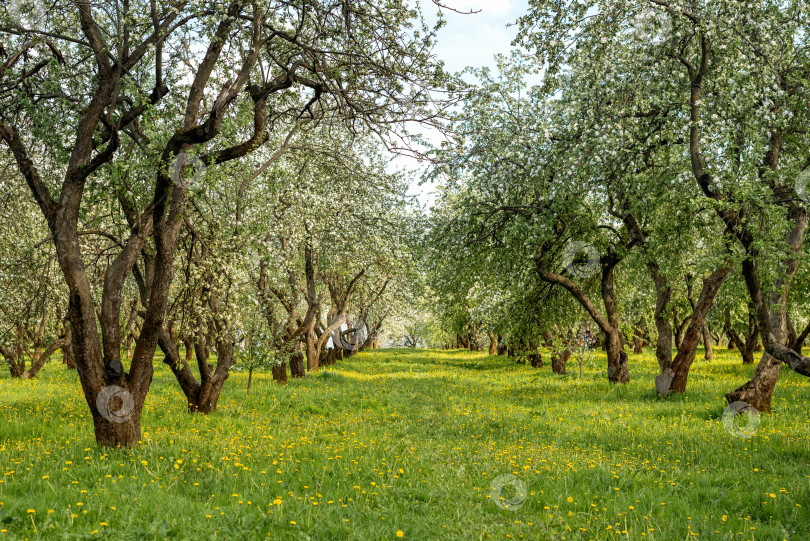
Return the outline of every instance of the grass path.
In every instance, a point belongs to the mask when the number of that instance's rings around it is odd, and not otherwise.
[[[269,373],[254,374],[254,390],[245,395],[246,374],[232,374],[216,414],[209,418],[186,414],[182,394],[170,374],[159,362],[144,416],[144,443],[135,450],[105,451],[95,448],[89,417],[74,374],[51,362],[38,380],[23,382],[0,377],[0,539],[78,538],[139,539],[247,539],[265,537],[284,539],[517,539],[807,539],[810,534],[810,381],[785,369],[774,397],[775,414],[762,416],[757,435],[747,440],[730,435],[721,424],[725,393],[749,378],[755,367],[741,365],[737,354],[718,349],[718,361],[695,361],[687,394],[662,401],[652,392],[655,362],[651,352],[630,358],[632,383],[617,387],[606,383],[602,358],[586,369],[583,379],[517,365],[507,358],[460,351],[386,350],[365,353],[284,387],[273,384]],[[500,507],[490,498],[492,481],[507,473],[516,479],[502,490]],[[503,500],[517,504],[504,510]],[[521,487],[527,495],[519,505]]]

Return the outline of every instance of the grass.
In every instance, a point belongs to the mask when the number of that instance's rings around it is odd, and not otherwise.
[[[362,354],[283,387],[273,384],[269,373],[255,374],[252,394],[245,395],[246,373],[235,373],[227,383],[217,414],[207,417],[186,414],[182,393],[170,374],[159,362],[143,419],[143,445],[137,449],[109,451],[95,448],[89,415],[74,374],[55,362],[46,366],[38,380],[23,382],[0,378],[0,539],[78,538],[145,539],[326,539],[547,539],[803,539],[810,530],[810,381],[784,369],[774,397],[774,414],[764,415],[757,434],[749,440],[730,435],[721,424],[725,393],[749,378],[755,367],[741,365],[739,355],[718,348],[715,362],[695,361],[686,395],[661,400],[653,393],[656,364],[652,352],[630,357],[632,383],[614,387],[605,380],[603,357],[586,368],[584,378],[554,375],[548,365],[538,371],[505,358],[461,351],[382,350]],[[518,479],[501,492],[501,507],[492,500],[491,483],[505,473]],[[526,489],[525,501],[519,503],[521,483]],[[516,505],[504,510],[503,499]]]

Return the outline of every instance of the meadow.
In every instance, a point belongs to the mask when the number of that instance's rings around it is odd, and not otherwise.
[[[756,367],[742,365],[738,353],[717,348],[715,361],[696,360],[686,395],[660,399],[652,389],[657,366],[652,351],[630,356],[632,383],[622,387],[606,382],[603,357],[586,366],[581,380],[572,362],[567,376],[553,375],[549,365],[537,370],[508,358],[463,351],[379,350],[358,355],[282,387],[273,383],[269,372],[254,374],[253,389],[246,394],[246,373],[231,374],[216,414],[209,417],[186,414],[184,399],[170,372],[159,362],[145,410],[141,447],[112,451],[96,448],[89,416],[75,374],[52,361],[34,381],[13,381],[3,374],[0,387],[0,539],[249,539],[269,536],[278,539],[467,539],[806,539],[810,530],[810,381],[784,369],[774,397],[774,414],[763,415],[756,435],[747,439],[735,436],[723,427],[724,393],[748,379]]]

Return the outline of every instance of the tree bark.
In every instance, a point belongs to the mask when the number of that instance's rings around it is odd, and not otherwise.
[[[568,348],[559,352],[552,353],[552,369],[554,373],[562,375],[566,374],[567,363],[571,356],[571,352]]]
[[[603,303],[605,307],[605,316],[600,312],[582,289],[566,277],[549,271],[543,266],[541,257],[536,257],[537,271],[541,279],[549,283],[560,285],[569,291],[606,335],[605,344],[608,366],[607,373],[609,381],[613,383],[627,383],[630,378],[627,356],[622,347],[621,330],[617,304],[614,287],[614,270],[620,259],[613,254],[608,254],[600,259],[601,271],[601,291]],[[542,252],[542,246],[539,251]]]
[[[498,354],[498,337],[494,332],[490,331],[489,334],[490,339],[489,350],[488,354],[491,356],[494,356]]]
[[[729,336],[730,346],[735,346],[742,356],[743,364],[754,364],[754,353],[758,340],[759,331],[753,314],[749,314],[749,330],[744,341],[732,326],[729,306],[726,306],[724,314],[725,320],[726,331]]]
[[[66,346],[66,341],[62,339],[54,342],[43,351],[37,354],[32,361],[31,367],[22,374],[22,379],[30,379],[36,377],[49,359],[57,350]]]
[[[310,372],[319,370],[319,353],[316,347],[317,343],[317,339],[314,328],[314,321],[313,324],[307,332],[306,335],[306,349],[307,367]]]
[[[141,416],[142,404],[140,408],[135,407],[123,422],[116,422],[108,420],[98,413],[93,414],[94,429],[98,446],[113,448],[122,447],[133,447],[140,444],[141,426]]]
[[[274,381],[279,384],[287,384],[287,375],[286,360],[272,366],[272,376]]]
[[[704,328],[705,318],[720,288],[731,272],[731,266],[721,265],[704,281],[700,296],[696,304],[683,340],[670,367],[664,369],[656,378],[656,387],[659,393],[665,396],[671,391],[681,393],[685,392],[690,368],[696,354],[698,344]]]
[[[304,360],[304,355],[299,351],[295,351],[290,357],[290,370],[292,378],[301,378],[305,377]]]
[[[62,349],[63,361],[67,368],[72,370],[77,368],[76,360],[73,353],[72,336],[72,331],[68,322],[67,324],[66,322],[64,330],[64,338],[65,344]]]
[[[657,264],[653,262],[649,265],[651,269],[656,290],[656,302],[654,315],[654,319],[658,335],[656,345],[656,358],[662,373],[671,367],[672,361],[673,337],[672,327],[667,313],[667,309],[670,301],[673,288],[660,273]]]
[[[704,358],[710,361],[714,359],[712,344],[712,340],[710,331],[704,317],[703,325],[701,331],[701,339],[704,345]],[[694,284],[694,277],[691,275],[687,275],[686,279],[687,291],[687,298],[693,312],[696,310],[696,304],[694,298],[694,292],[693,288]]]
[[[787,344],[792,350],[801,355],[802,353],[802,349],[807,338],[810,334],[810,320],[801,333],[797,335],[796,331],[788,314],[786,318],[788,329],[788,342]]]

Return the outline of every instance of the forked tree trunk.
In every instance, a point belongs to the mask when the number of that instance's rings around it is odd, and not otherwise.
[[[748,257],[742,260],[743,277],[754,307],[761,336],[767,351],[762,357],[753,378],[725,396],[728,402],[744,401],[761,412],[770,412],[773,392],[781,370],[782,363],[788,363],[796,372],[810,377],[810,360],[784,346],[787,333],[787,300],[791,284],[798,268],[799,256],[803,249],[803,238],[808,222],[807,212],[803,206],[791,205],[788,214],[793,226],[786,239],[791,255],[782,260],[779,277],[774,281],[772,293],[766,297],[760,284],[756,257]],[[781,135],[774,134],[771,141],[777,148],[781,142]],[[778,151],[769,155],[772,160],[777,159]],[[746,247],[750,254],[753,245],[749,243]],[[771,162],[771,168],[775,170],[775,163]],[[752,255],[757,255],[754,247]],[[772,355],[779,355],[778,359]]]
[[[634,330],[633,339],[634,348],[633,349],[634,354],[642,354],[647,340],[647,335],[648,331],[647,327],[646,318],[642,315]]]
[[[170,334],[164,329],[158,337],[158,344],[161,350],[165,354],[163,361],[170,367],[186,397],[189,413],[207,414],[215,412],[225,382],[228,378],[230,370],[235,363],[235,359],[233,355],[233,344],[227,340],[221,339],[217,341],[217,364],[214,370],[208,363],[210,352],[204,334],[200,332],[192,350],[196,356],[200,377],[199,383],[193,375],[185,358],[181,357],[176,342],[172,340]]]
[[[810,321],[805,327],[800,334],[797,335],[797,333],[788,314],[786,319],[788,328],[788,335],[787,344],[792,350],[801,355],[803,346],[805,341],[810,334]]]
[[[196,412],[205,415],[210,414],[215,412],[220,398],[225,381],[228,379],[231,367],[235,364],[235,359],[233,355],[233,344],[225,339],[217,341],[217,364],[213,371],[209,369],[201,378],[200,387],[196,403],[194,403],[192,412]]]
[[[15,341],[11,347],[4,347],[0,346],[0,351],[9,367],[11,377],[15,379],[21,378],[24,374],[26,365],[24,344],[26,334],[21,320],[16,322],[15,327]]]
[[[193,409],[189,408],[191,412],[206,415],[216,412],[218,401],[221,396],[221,392],[225,381],[217,378],[215,379],[209,379],[201,388],[196,403],[191,405]]]
[[[140,214],[123,194],[118,201],[127,219],[130,235],[120,243],[121,248],[105,270],[100,302],[96,302],[78,230],[90,176],[115,159],[119,144],[118,133],[139,118],[151,105],[157,104],[169,91],[159,77],[151,96],[142,104],[126,106],[121,84],[123,74],[149,62],[147,51],[152,38],[130,44],[130,54],[110,51],[88,4],[82,1],[77,12],[83,33],[97,59],[86,103],[70,120],[73,127],[70,153],[57,201],[30,156],[24,140],[6,119],[0,119],[0,136],[13,153],[17,165],[46,219],[69,294],[69,311],[73,344],[82,389],[93,418],[97,443],[104,447],[134,446],[139,443],[141,412],[152,381],[154,355],[163,326],[175,268],[175,258],[180,229],[185,223],[188,187],[171,179],[168,162],[194,146],[211,143],[222,131],[223,120],[232,110],[231,105],[247,84],[264,42],[256,29],[244,55],[245,61],[230,83],[221,90],[215,104],[204,113],[199,106],[229,38],[243,6],[239,2],[231,3],[212,35],[204,59],[190,80],[184,118],[162,146],[161,166],[157,168],[152,203]],[[155,257],[147,294],[142,295],[146,309],[143,327],[136,344],[128,375],[121,364],[121,308],[123,287],[144,251],[147,238],[154,239]],[[254,136],[252,142],[229,150],[223,161],[240,158],[264,143],[267,95],[257,90],[250,95],[263,97],[254,99]],[[169,35],[183,24],[175,25],[178,12],[154,19],[155,33]],[[110,416],[123,408],[102,403],[108,395],[125,404],[126,415]],[[129,111],[120,110],[120,122],[107,122],[120,103]],[[263,28],[259,11],[255,11],[255,28]]]
[[[674,307],[672,308],[673,318],[673,325],[674,341],[674,345],[676,349],[680,349],[684,339],[684,332],[687,325],[691,321],[691,316],[687,316],[687,317],[680,321],[679,321],[677,309]]]
[[[737,349],[742,356],[743,364],[754,364],[754,352],[758,342],[759,333],[755,318],[749,313],[749,330],[744,340],[733,327],[731,323],[730,308],[726,306],[724,315],[725,319],[725,324],[729,338],[729,349]]]
[[[65,347],[66,343],[64,340],[57,340],[43,351],[36,353],[32,359],[31,367],[22,374],[22,379],[30,379],[36,377],[41,370],[52,355],[54,353],[59,349]]]
[[[605,348],[607,356],[607,373],[609,381],[616,383],[627,383],[630,379],[627,353],[623,352],[620,321],[614,286],[614,270],[621,258],[613,253],[609,253],[600,259],[601,271],[601,294],[605,309],[604,315],[598,310],[592,301],[582,289],[568,278],[551,272],[544,268],[541,256],[536,258],[537,271],[541,279],[549,283],[561,285],[571,293],[605,334]],[[542,253],[543,245],[538,250]]]
[[[711,334],[707,324],[704,318],[701,336],[702,343],[704,344],[704,355],[705,359],[710,361],[714,359],[712,344]],[[687,291],[687,298],[693,312],[696,310],[696,304],[694,298],[694,277],[691,275],[687,275],[686,279]]]
[[[745,402],[754,407],[757,411],[765,413],[771,412],[772,406],[772,396],[781,371],[782,362],[765,352],[762,356],[754,375],[751,379],[733,391],[726,394],[726,398],[729,403],[740,401]],[[769,323],[773,339],[779,342],[784,342],[787,332],[786,312],[785,305],[788,288],[783,288],[783,291],[776,290],[770,297]],[[758,344],[759,340],[755,337],[753,342]],[[776,283],[775,287],[781,285]]]
[[[745,347],[741,348],[738,347],[739,352],[741,353],[742,359],[742,363],[745,365],[749,365],[754,364],[754,347],[749,348]]]
[[[696,354],[698,344],[704,329],[705,318],[719,290],[731,271],[731,267],[722,265],[704,280],[700,296],[690,319],[690,323],[674,360],[669,368],[665,368],[656,379],[656,387],[660,394],[665,395],[672,391],[680,393],[685,392],[690,368]]]

